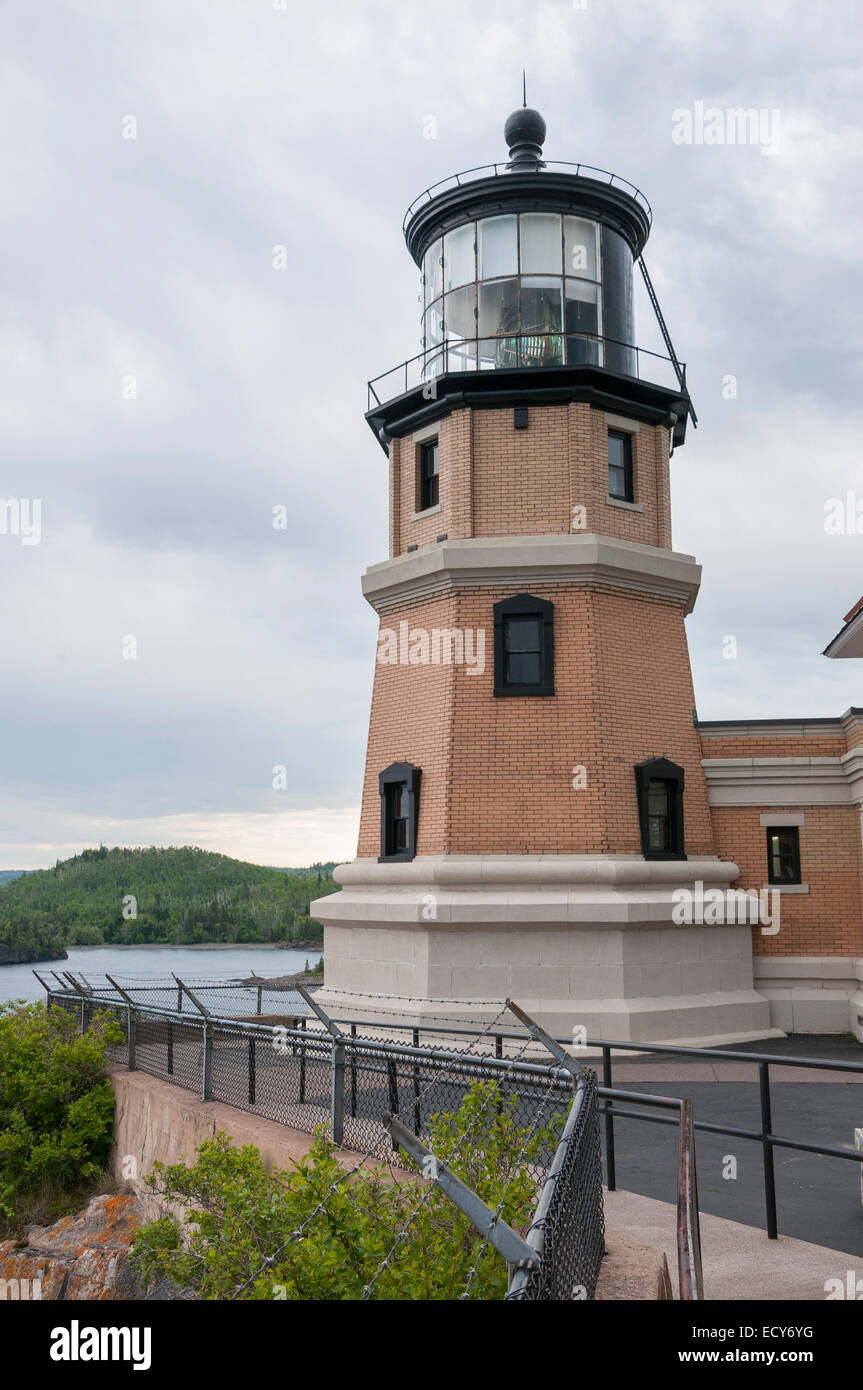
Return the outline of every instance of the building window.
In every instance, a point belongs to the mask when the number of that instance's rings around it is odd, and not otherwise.
[[[419,447],[418,464],[418,511],[423,511],[437,505],[439,501],[439,447],[437,438],[422,443]]]
[[[654,759],[636,766],[635,770],[642,853],[646,859],[685,859],[684,845],[683,806],[684,769],[666,759]]]
[[[769,885],[789,885],[801,883],[799,836],[799,827],[770,827],[766,828]]]
[[[632,435],[626,432],[615,430],[608,430],[608,486],[609,496],[614,499],[630,502],[634,501],[632,450]]]
[[[528,594],[520,594],[497,602],[494,607],[494,696],[541,696],[554,695],[553,603]]]
[[[379,774],[379,788],[381,799],[381,851],[378,862],[390,861],[395,862],[412,860],[416,854],[421,769],[405,763],[395,763]]]
[[[423,379],[431,379],[442,372],[557,365],[603,364],[600,223],[560,213],[527,212],[489,217],[457,227],[430,244],[423,257]]]

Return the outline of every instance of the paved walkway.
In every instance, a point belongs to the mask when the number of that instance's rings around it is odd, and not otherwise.
[[[705,1298],[709,1300],[735,1300],[772,1301],[785,1299],[825,1301],[825,1281],[838,1278],[847,1286],[848,1271],[854,1271],[855,1281],[863,1279],[863,1258],[783,1236],[772,1242],[761,1229],[702,1213],[700,1219]],[[666,1252],[675,1299],[678,1295],[677,1275],[676,1207],[672,1204],[624,1191],[604,1192],[606,1224],[612,1230],[624,1231],[628,1237]]]

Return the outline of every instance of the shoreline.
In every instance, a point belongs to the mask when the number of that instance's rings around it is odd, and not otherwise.
[[[70,945],[67,950],[83,951],[126,950],[175,950],[179,951],[212,950],[230,950],[309,951],[323,953],[323,943],[256,943],[232,942],[182,944],[174,943],[115,943],[107,942],[97,945]]]

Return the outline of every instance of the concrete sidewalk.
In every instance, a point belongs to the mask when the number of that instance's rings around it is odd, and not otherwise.
[[[780,1235],[774,1242],[761,1229],[702,1213],[700,1220],[705,1299],[768,1301],[787,1299],[798,1301],[826,1301],[825,1282],[837,1278],[846,1286],[848,1271],[853,1271],[855,1281],[863,1279],[863,1262],[855,1256]],[[626,1191],[604,1192],[606,1226],[642,1243],[663,1251],[667,1257],[674,1297],[678,1298],[676,1206]]]

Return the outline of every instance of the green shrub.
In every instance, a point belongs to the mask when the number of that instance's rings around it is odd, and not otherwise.
[[[428,1185],[404,1154],[397,1161],[415,1172],[409,1179],[383,1165],[363,1168],[346,1182],[333,1145],[319,1132],[308,1155],[290,1169],[267,1172],[256,1147],[236,1148],[222,1132],[199,1148],[195,1165],[157,1165],[148,1182],[167,1201],[183,1209],[183,1221],[168,1213],[137,1232],[131,1257],[145,1280],[162,1275],[208,1299],[226,1299],[259,1269],[266,1255],[274,1253],[312,1216],[301,1238],[290,1242],[271,1268],[240,1295],[245,1299],[358,1300],[408,1222],[408,1234],[374,1285],[374,1298],[418,1301],[460,1298],[482,1243],[475,1229],[438,1187]],[[457,1114],[435,1116],[430,1123],[430,1147],[495,1210],[503,1198],[502,1218],[520,1228],[528,1224],[536,1199],[536,1183],[527,1166],[554,1148],[561,1117],[533,1137],[514,1123],[515,1097],[503,1102],[495,1083],[475,1083]],[[475,1299],[494,1299],[504,1296],[507,1267],[489,1245],[481,1255],[468,1295]]]
[[[0,1217],[5,1225],[14,1225],[39,1193],[77,1193],[103,1169],[111,1145],[114,1107],[113,1093],[104,1073],[106,1047],[123,1039],[118,1026],[106,1017],[97,1018],[83,1036],[77,1036],[75,1020],[63,1009],[14,1002],[0,1005]]]

